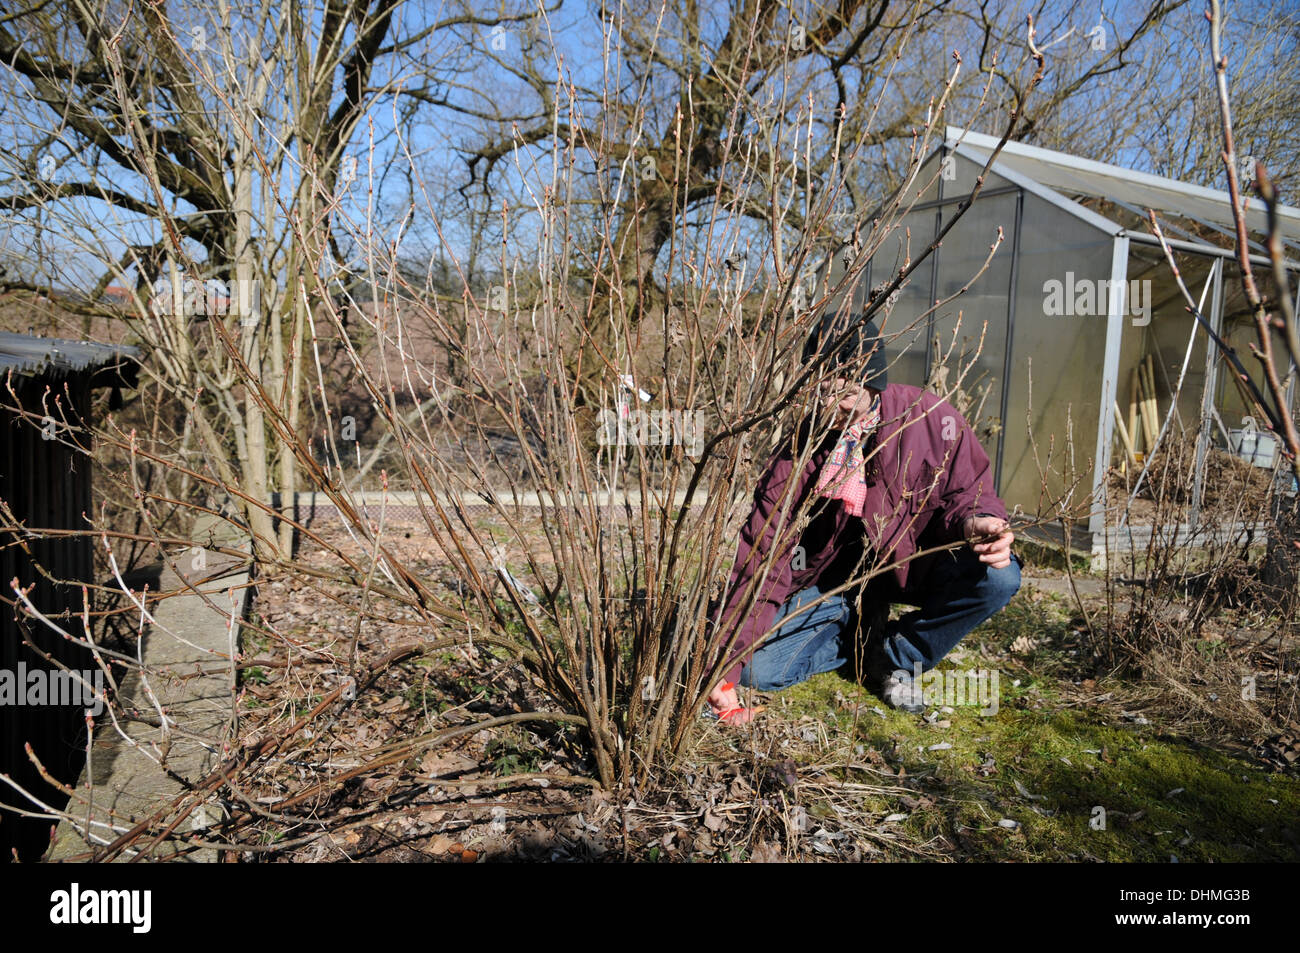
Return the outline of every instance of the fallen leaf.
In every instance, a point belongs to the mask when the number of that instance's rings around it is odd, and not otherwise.
[[[1046,800],[1046,796],[1031,793],[1019,780],[1014,780],[1013,783],[1018,793],[1024,797],[1034,801]]]
[[[423,756],[420,763],[421,774],[435,777],[479,769],[478,761],[455,752],[442,752],[428,751]]]
[[[1028,635],[1023,635],[1016,638],[1012,643],[1010,647],[1010,651],[1019,654],[1027,655],[1032,653],[1039,645],[1039,641]]]
[[[391,714],[408,708],[409,704],[406,699],[400,696],[395,696],[376,706],[372,709],[377,713],[382,714]]]

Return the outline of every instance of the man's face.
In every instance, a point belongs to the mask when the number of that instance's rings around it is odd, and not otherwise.
[[[869,410],[878,390],[838,376],[832,380],[826,380],[819,383],[820,399],[825,410],[830,414],[837,425],[849,424],[855,421]]]

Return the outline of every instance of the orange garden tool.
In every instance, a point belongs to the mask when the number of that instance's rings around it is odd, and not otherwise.
[[[765,706],[758,706],[748,707],[740,706],[715,713],[710,705],[706,709],[706,716],[714,718],[719,721],[734,725],[745,724],[755,719],[761,712],[765,710]],[[719,687],[723,691],[728,691],[736,687],[734,683],[726,682]]]

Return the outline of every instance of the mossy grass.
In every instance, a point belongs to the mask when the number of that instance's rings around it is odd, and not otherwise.
[[[939,843],[954,857],[967,860],[1191,862],[1298,859],[1300,851],[1300,777],[1268,770],[1243,746],[1210,743],[1189,730],[1132,715],[1118,699],[1140,698],[1145,686],[1112,678],[1096,678],[1086,693],[1077,684],[1084,673],[1071,613],[1062,601],[1021,591],[1006,610],[969,635],[938,669],[955,674],[972,670],[998,671],[997,713],[972,705],[927,708],[928,717],[891,710],[860,685],[832,671],[768,697],[768,717],[796,724],[806,716],[823,724],[826,739],[792,754],[802,765],[820,764],[834,777],[861,781],[863,762],[875,763],[913,793],[902,796],[888,778],[872,778],[891,790],[862,797],[857,823],[880,826],[888,816],[907,815],[887,827],[916,846]],[[1015,653],[1009,648],[1024,635],[1035,647]],[[804,804],[811,815],[820,816],[815,803]]]

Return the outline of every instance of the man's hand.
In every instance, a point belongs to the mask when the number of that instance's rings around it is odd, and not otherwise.
[[[998,569],[1007,567],[1011,561],[1011,546],[1014,538],[1006,521],[1000,518],[989,516],[972,516],[966,518],[964,525],[964,536],[981,561],[991,568]]]
[[[746,724],[751,721],[762,708],[749,709],[740,706],[738,693],[733,683],[723,682],[714,688],[707,700],[713,712],[720,720],[732,725]]]

